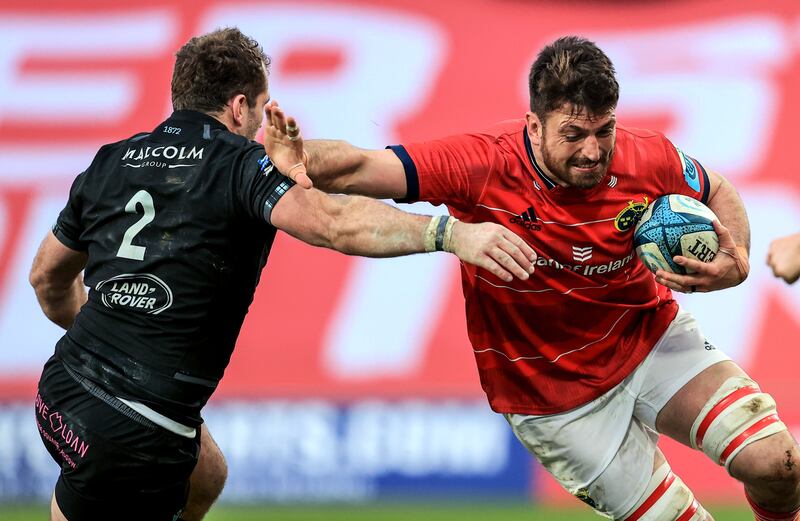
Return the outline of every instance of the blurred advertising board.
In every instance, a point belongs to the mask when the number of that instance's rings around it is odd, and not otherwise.
[[[531,484],[530,459],[501,416],[491,413],[481,400],[407,400],[399,401],[367,400],[344,406],[321,400],[288,400],[252,401],[224,400],[209,406],[203,417],[228,461],[229,475],[223,496],[227,501],[320,502],[352,502],[387,499],[461,497],[498,499],[527,497]],[[0,407],[0,499],[48,499],[57,476],[57,468],[43,449],[32,420],[33,413],[28,404],[20,403]],[[56,435],[71,436],[63,427]]]

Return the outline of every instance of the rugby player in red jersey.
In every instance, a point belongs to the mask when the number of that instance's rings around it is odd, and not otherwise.
[[[656,444],[659,432],[701,451],[743,483],[757,520],[794,520],[800,510],[800,450],[777,414],[774,400],[703,335],[693,316],[679,308],[670,291],[714,291],[737,285],[748,276],[749,225],[741,199],[730,182],[684,153],[658,132],[624,127],[616,122],[618,87],[612,62],[594,43],[571,35],[544,47],[531,67],[529,79],[531,106],[524,119],[503,122],[486,131],[374,151],[359,149],[341,141],[302,141],[294,120],[287,120],[279,107],[269,107],[268,150],[303,162],[314,185],[323,190],[448,205],[452,221],[493,221],[510,227],[532,245],[539,255],[535,272],[527,281],[506,282],[479,268],[461,264],[469,333],[482,384],[493,410],[504,415],[518,438],[566,489],[604,515],[620,520],[681,521],[713,519],[679,477],[675,476]],[[632,251],[633,228],[641,212],[657,197],[677,192],[705,202],[719,217],[720,253],[708,264],[676,256],[675,262],[695,271],[690,275],[648,271]],[[294,178],[305,187],[311,184],[300,167]]]

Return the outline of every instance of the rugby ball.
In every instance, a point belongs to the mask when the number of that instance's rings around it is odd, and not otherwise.
[[[718,218],[707,206],[693,198],[677,194],[672,194],[657,198],[648,207],[641,217],[635,228],[633,242],[636,253],[646,267],[655,273],[658,269],[679,274],[692,273],[673,261],[673,256],[680,255],[705,262],[712,262],[719,249],[719,239],[711,223]]]

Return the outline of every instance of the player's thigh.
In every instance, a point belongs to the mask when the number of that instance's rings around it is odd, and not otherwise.
[[[797,481],[800,476],[794,468],[800,458],[800,450],[778,415],[775,400],[733,362],[729,361],[709,367],[686,384],[667,404],[658,416],[657,425],[659,431],[693,448],[701,450],[717,464],[724,465],[731,474],[746,483],[773,481]]]
[[[602,514],[618,519],[632,508],[645,490],[652,474],[658,435],[633,416],[635,397],[625,387],[626,381],[599,398],[576,409],[555,415],[535,416],[512,414],[505,415],[515,434],[522,443],[542,464],[545,469],[570,493]]]
[[[96,519],[170,519],[185,505],[190,474],[195,465],[199,450],[195,439],[183,438],[167,431],[151,422],[103,391],[82,380],[56,360],[51,359],[45,367],[40,382],[35,411],[38,429],[44,445],[62,469],[55,488],[56,504],[67,519],[89,521]]]
[[[687,446],[692,446],[690,439],[690,433],[695,420],[709,400],[728,379],[738,377],[747,378],[747,374],[732,361],[724,361],[707,368],[688,382],[670,399],[657,416],[656,427],[658,431]]]
[[[697,396],[706,392],[714,393],[714,382],[710,382],[706,375],[714,375],[734,366],[729,357],[706,338],[694,317],[681,309],[678,314],[642,364],[634,371],[629,387],[637,396],[635,415],[646,425],[658,432],[673,436],[684,424],[675,423],[687,419],[683,416],[692,408],[698,413],[702,404]],[[694,388],[699,381],[706,387],[699,394]],[[666,426],[671,426],[669,430],[662,430]],[[666,423],[664,418],[671,418]],[[689,428],[692,420],[688,419]],[[676,403],[682,404],[675,408]]]
[[[51,499],[50,506],[50,521],[68,521],[64,515],[61,511],[56,501],[55,495],[53,495]]]
[[[228,473],[227,464],[225,458],[218,445],[212,436],[205,422],[200,428],[201,438],[200,447],[200,453],[197,464],[192,473],[191,480],[191,486],[193,490],[208,496],[218,496],[222,489],[226,480]]]
[[[224,487],[228,472],[226,461],[219,447],[211,435],[205,422],[201,427],[200,453],[197,464],[191,474],[189,495],[183,517],[187,519],[200,518],[205,514],[221,493]]]

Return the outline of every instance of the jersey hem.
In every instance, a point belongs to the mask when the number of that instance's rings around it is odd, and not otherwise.
[[[80,242],[72,239],[65,235],[65,234],[61,228],[57,223],[52,230],[53,235],[65,246],[72,250],[84,252],[87,251],[86,246]]]
[[[493,399],[487,396],[490,407],[493,411],[502,414],[520,414],[538,416],[561,414],[584,405],[598,398],[608,392],[623,381],[639,367],[653,350],[676,318],[679,306],[675,306],[670,319],[664,323],[655,340],[647,349],[635,352],[632,357],[628,359],[627,363],[614,371],[616,377],[608,380],[601,386],[592,389],[588,392],[568,401],[552,405],[537,406],[530,403],[514,403],[504,402],[501,398]]]

